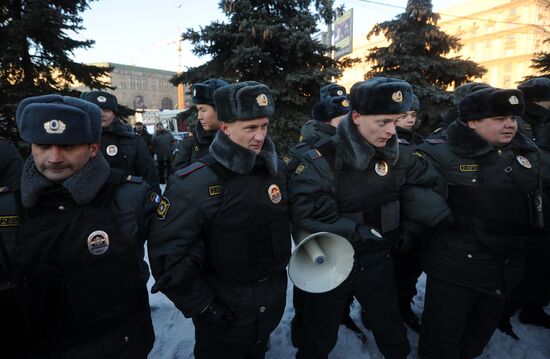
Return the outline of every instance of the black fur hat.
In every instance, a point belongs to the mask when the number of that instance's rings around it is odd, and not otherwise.
[[[346,88],[342,86],[334,83],[332,83],[321,87],[320,92],[320,101],[323,101],[325,98],[330,97],[347,96]]]
[[[521,90],[510,89],[486,88],[472,93],[468,95],[458,104],[459,114],[459,119],[464,122],[472,120],[480,120],[491,117],[506,116],[522,116],[525,108],[525,103]]]
[[[22,139],[29,143],[64,145],[99,143],[101,135],[101,125],[102,113],[100,108],[95,104],[76,98],[58,95],[45,95],[43,96],[30,97],[21,101],[16,111],[16,120]]]
[[[352,109],[362,115],[393,114],[404,113],[409,110],[411,106],[413,93],[410,84],[403,80],[393,78],[381,77],[376,77],[369,80],[355,83],[352,87],[350,92],[351,104]]]
[[[546,101],[550,100],[550,79],[541,77],[528,80],[522,83],[517,88],[522,91],[526,102]]]
[[[485,83],[479,82],[471,82],[459,86],[454,89],[453,94],[453,104],[458,105],[464,98],[464,97],[471,93],[488,88],[491,88],[491,86]]]
[[[269,87],[261,83],[254,81],[246,81],[232,84],[218,88],[214,93],[214,101],[219,121],[228,123],[240,120],[250,120],[265,117],[270,117],[274,114],[275,108],[275,104]]]
[[[206,104],[214,106],[214,102],[213,93],[220,87],[228,85],[228,82],[218,79],[211,79],[200,83],[196,83],[191,86],[192,94],[192,104]]]
[[[348,113],[350,110],[350,105],[347,96],[339,96],[337,97],[328,97],[321,101],[315,104],[312,109],[312,115],[313,119],[319,121],[324,122],[328,122],[334,118]]]
[[[95,91],[83,92],[80,96],[80,98],[87,101],[95,104],[103,109],[109,109],[116,113],[118,105],[117,98],[113,94],[103,91],[99,91]]]

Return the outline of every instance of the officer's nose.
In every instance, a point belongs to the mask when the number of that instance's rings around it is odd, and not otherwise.
[[[63,149],[59,146],[54,145],[50,147],[50,148],[48,160],[50,163],[59,163],[64,161],[63,154]]]
[[[395,133],[396,135],[396,123],[394,122],[389,122],[387,126],[387,132],[393,136]]]

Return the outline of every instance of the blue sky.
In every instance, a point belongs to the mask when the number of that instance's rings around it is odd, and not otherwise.
[[[216,20],[224,21],[225,17],[218,7],[218,0],[99,0],[90,3],[90,8],[82,14],[84,29],[76,37],[80,39],[92,39],[96,41],[92,49],[75,52],[75,59],[80,62],[110,62],[175,71],[178,70],[180,59],[183,68],[196,66],[208,60],[207,58],[198,58],[191,53],[191,44],[186,41],[181,44],[182,49],[178,56],[177,39],[181,32],[188,28],[198,29]],[[347,9],[354,8],[354,30],[356,34],[368,31],[374,22],[387,20],[404,11],[407,1],[403,0],[377,1],[369,2],[358,0],[340,0],[336,3],[345,3]],[[464,1],[462,0],[436,0],[432,2],[436,11]]]

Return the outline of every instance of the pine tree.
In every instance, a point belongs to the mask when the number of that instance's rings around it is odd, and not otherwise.
[[[532,63],[530,67],[536,70],[541,75],[533,76],[526,76],[524,80],[526,80],[537,77],[543,77],[550,78],[550,53],[546,52],[539,52],[535,54],[536,57],[532,59]],[[550,42],[550,37],[543,41],[546,42]]]
[[[317,21],[331,23],[336,15],[332,0],[222,0],[219,4],[228,19],[228,23],[214,22],[198,31],[188,29],[183,35],[183,40],[190,40],[194,46],[193,52],[198,56],[210,55],[211,60],[200,66],[192,68],[173,79],[173,84],[202,82],[212,77],[221,78],[231,82],[250,80],[262,82],[271,87],[276,103],[276,113],[270,124],[270,133],[280,145],[290,145],[297,141],[300,127],[310,116],[310,109],[319,97],[319,89],[333,78],[341,76],[341,68],[350,65],[354,60],[335,61],[328,54],[327,47],[311,38],[317,31]]]
[[[14,123],[13,116],[17,103],[25,97],[53,93],[78,95],[69,88],[77,81],[90,88],[104,88],[109,86],[100,79],[112,69],[81,64],[73,61],[71,57],[75,50],[81,48],[89,48],[94,44],[93,40],[78,41],[70,37],[82,29],[82,19],[79,14],[88,7],[88,0],[3,0],[0,6],[0,114],[2,121],[0,132],[12,132]]]
[[[449,58],[444,56],[453,51],[459,51],[462,46],[458,37],[448,35],[441,31],[437,25],[440,16],[432,11],[432,5],[431,0],[408,0],[405,12],[392,20],[376,24],[366,38],[382,33],[390,44],[386,47],[376,47],[371,49],[366,59],[374,64],[371,70],[365,75],[365,79],[377,76],[383,76],[399,78],[408,81],[412,86],[421,103],[421,113],[424,120],[424,130],[430,130],[440,121],[440,117],[451,105],[451,93],[445,90],[450,86],[455,87],[481,76],[486,72],[484,68],[472,61],[462,59],[458,56]]]

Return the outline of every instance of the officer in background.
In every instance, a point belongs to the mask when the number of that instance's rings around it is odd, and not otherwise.
[[[196,161],[200,158],[208,154],[208,149],[214,138],[219,128],[218,118],[216,108],[214,101],[213,94],[217,89],[228,84],[227,82],[219,79],[211,79],[200,83],[193,84],[191,88],[192,92],[192,103],[196,106],[198,115],[198,121],[192,136],[183,139],[177,144],[175,157],[173,163],[174,169],[178,170]]]
[[[356,83],[351,90],[350,101],[352,110],[337,127],[336,135],[324,144],[305,153],[289,182],[290,207],[293,226],[311,233],[326,231],[343,236],[351,242],[355,250],[354,267],[348,278],[336,288],[326,293],[305,293],[302,328],[299,332],[297,358],[326,358],[336,343],[339,325],[350,296],[354,295],[365,310],[378,347],[386,358],[406,358],[410,350],[406,330],[400,316],[395,288],[391,250],[398,241],[399,225],[399,189],[406,184],[424,185],[430,187],[436,185],[439,179],[437,173],[422,160],[407,152],[400,154],[395,129],[396,122],[409,110],[412,100],[412,88],[407,82],[396,79],[379,77]]]
[[[538,144],[543,139],[541,138],[550,136],[545,132],[550,132],[550,79],[542,77],[530,79],[522,83],[517,88],[523,92],[525,103],[525,112],[522,117],[520,125],[520,131]]]
[[[21,179],[21,190],[16,192],[4,190],[0,194],[0,215],[2,219],[0,242],[0,271],[3,275],[0,293],[2,325],[6,328],[1,340],[3,358],[146,358],[153,345],[154,339],[146,283],[149,273],[143,258],[148,225],[155,213],[157,196],[143,180],[126,176],[121,170],[111,169],[99,149],[101,130],[101,109],[95,105],[82,100],[55,94],[24,99],[17,109],[17,122],[22,139],[32,144],[32,154],[25,162]]]
[[[101,151],[112,168],[121,169],[127,174],[137,176],[141,176],[158,193],[160,193],[159,180],[156,168],[152,158],[149,154],[146,143],[134,134],[130,126],[126,124],[115,115],[117,110],[118,102],[116,96],[104,91],[90,91],[81,94],[81,98],[97,105],[102,109],[102,125]]]
[[[489,88],[470,93],[458,104],[459,118],[447,128],[447,143],[424,143],[419,148],[447,180],[449,187],[448,203],[453,212],[456,222],[452,227],[436,231],[423,244],[424,270],[427,274],[426,289],[419,348],[421,358],[474,358],[481,354],[496,328],[507,298],[523,274],[523,254],[542,249],[547,236],[541,210],[547,205],[545,200],[543,205],[540,180],[548,176],[541,171],[539,151],[534,143],[518,131],[516,118],[524,113],[524,100],[521,91]]]
[[[1,137],[0,138],[0,187],[8,187],[11,189],[15,190],[19,188],[20,179],[21,175],[23,160],[17,148],[9,141]]]
[[[152,143],[152,135],[148,132],[147,128],[143,123],[139,121],[135,123],[134,132],[136,135],[141,136],[141,137],[144,141],[152,157],[154,154]]]
[[[287,204],[286,169],[283,162],[277,158],[274,144],[267,135],[269,119],[274,113],[274,103],[270,89],[262,83],[247,81],[220,87],[213,95],[221,127],[210,147],[208,156],[176,172],[161,201],[152,231],[148,249],[151,267],[156,281],[152,292],[162,291],[187,318],[192,318],[195,326],[195,343],[194,354],[196,358],[263,358],[270,333],[275,329],[282,317],[286,301],[287,274],[285,269],[290,255],[290,237]]]
[[[167,176],[172,173],[171,157],[176,141],[173,135],[164,128],[163,124],[159,122],[155,127],[155,133],[152,139],[152,143],[155,153],[157,157],[157,165],[158,173],[160,184],[165,184]]]

